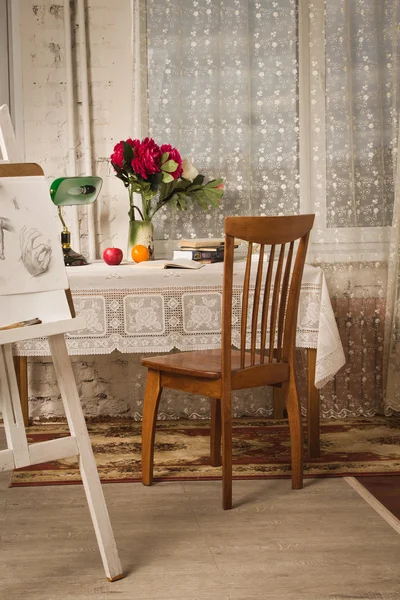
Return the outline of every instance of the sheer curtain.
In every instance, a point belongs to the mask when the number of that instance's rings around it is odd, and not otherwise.
[[[137,0],[141,13],[142,74],[146,73],[147,84],[143,86],[141,128],[160,142],[176,144],[185,156],[190,156],[201,172],[226,178],[226,191],[220,211],[207,213],[195,210],[180,214],[163,213],[156,223],[157,238],[174,239],[189,236],[214,236],[222,233],[223,217],[229,214],[292,214],[298,212],[315,212],[317,216],[308,260],[324,268],[348,363],[321,392],[321,410],[325,417],[369,416],[378,412],[400,410],[400,365],[396,343],[400,331],[398,258],[400,233],[399,183],[395,186],[399,101],[398,86],[400,71],[399,0],[174,0]],[[385,401],[384,349],[389,380]]]
[[[297,25],[295,0],[281,0],[277,2],[254,2],[239,0],[168,0],[147,0],[148,101],[149,134],[161,143],[167,140],[179,148],[183,156],[190,156],[199,171],[212,177],[221,176],[226,179],[226,193],[222,210],[204,214],[200,209],[173,216],[164,213],[155,225],[159,237],[174,238],[193,236],[221,236],[224,215],[232,214],[290,214],[299,210],[298,124],[297,93],[298,70],[296,33]]]

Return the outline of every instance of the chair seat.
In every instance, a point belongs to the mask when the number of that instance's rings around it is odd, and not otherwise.
[[[221,379],[221,349],[186,352],[182,352],[160,356],[142,358],[141,362],[142,365],[151,369],[171,373],[209,379]],[[269,363],[267,357],[265,357],[265,368],[271,371],[277,369],[282,373],[282,380],[287,379],[288,369],[287,363]],[[232,373],[240,370],[240,350],[231,350],[232,369]],[[245,367],[250,368],[251,364],[251,356],[249,352],[245,352]]]

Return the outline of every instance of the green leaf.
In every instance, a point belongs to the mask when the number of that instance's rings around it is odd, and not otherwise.
[[[217,178],[219,179],[212,180],[208,182],[205,186],[206,187],[211,188],[215,188],[219,185],[224,182],[223,178]]]
[[[210,189],[204,188],[204,193],[208,201],[212,206],[217,207],[219,206],[218,198],[220,197],[220,194],[216,194],[213,189]],[[217,191],[221,191],[219,190],[214,190]]]
[[[179,195],[178,193],[177,208],[180,210],[186,210],[187,207],[186,202],[186,197],[184,193],[180,193]]]
[[[161,164],[162,164],[167,161],[167,160],[169,156],[169,152],[167,152],[163,154],[161,158]]]
[[[171,194],[177,184],[177,180],[172,180],[174,181],[168,182],[170,183],[164,182],[161,183],[160,188],[159,201],[162,202],[165,198]]]
[[[193,180],[192,184],[195,185],[202,185],[204,181],[205,177],[204,175],[198,174],[194,180]]]
[[[169,173],[165,172],[163,172],[163,181],[164,183],[168,183],[174,181],[174,178]]]
[[[127,165],[131,166],[131,163],[133,159],[134,155],[133,149],[131,145],[126,142],[124,142],[124,161],[126,164]]]
[[[175,172],[178,166],[178,162],[177,164],[174,160],[170,160],[162,164],[161,169],[162,171],[166,172],[171,173]]]

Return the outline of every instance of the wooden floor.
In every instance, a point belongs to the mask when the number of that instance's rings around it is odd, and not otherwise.
[[[393,514],[400,520],[400,476],[379,476],[375,477],[370,476],[366,477],[357,477],[356,479]]]
[[[234,481],[234,510],[223,512],[220,507],[220,482],[171,482],[147,488],[139,484],[109,484],[104,486],[123,566],[127,576],[124,580],[109,584],[104,577],[82,486],[62,486],[30,488],[8,488],[8,474],[0,474],[0,528],[1,600],[281,600],[400,599],[400,536],[342,479],[307,480],[304,490],[292,491],[288,480]]]

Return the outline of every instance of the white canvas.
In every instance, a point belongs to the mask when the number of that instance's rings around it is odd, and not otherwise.
[[[56,209],[51,200],[47,183],[44,177],[36,176],[32,177],[0,177],[0,295],[22,294],[69,288],[64,264],[60,239],[61,225]]]

